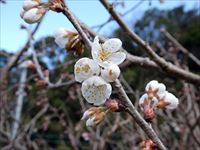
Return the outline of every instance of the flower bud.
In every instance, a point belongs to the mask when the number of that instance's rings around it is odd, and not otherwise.
[[[118,100],[118,99],[108,99],[105,104],[108,109],[113,112],[120,112],[125,110],[127,106],[125,106],[125,104],[121,103],[123,102]]]
[[[32,24],[40,21],[42,18],[46,10],[43,8],[33,8],[25,12],[22,12],[21,14],[22,19],[23,18],[26,23]]]
[[[80,119],[85,120],[86,120],[86,126],[90,127],[91,126],[96,126],[103,121],[107,112],[107,110],[105,108],[101,107],[93,107],[85,111],[82,118]]]
[[[84,45],[82,39],[79,35],[77,31],[69,30],[64,28],[60,28],[55,32],[55,36],[54,34],[56,44],[58,44],[58,46],[62,48],[66,48],[69,51],[74,51],[76,54],[81,55],[84,51],[85,46]]]
[[[51,10],[54,11],[58,12],[58,13],[63,11],[64,9],[62,3],[63,5],[63,0],[50,0],[50,1],[52,5],[50,7]]]
[[[143,140],[140,144],[140,150],[154,150],[156,147],[155,143],[151,140],[145,140],[144,142]]]
[[[157,82],[159,81],[153,80],[151,81],[146,85],[145,90],[147,93],[149,97],[150,98],[157,97],[158,94],[163,94],[161,93],[165,92],[166,88],[164,84],[160,83]]]
[[[101,71],[101,75],[104,80],[108,82],[113,82],[118,78],[120,74],[120,70],[118,66],[114,64],[109,64],[108,67],[104,67]]]
[[[33,7],[37,7],[40,3],[39,0],[24,0],[23,4],[23,8],[26,12],[27,11],[33,8]]]

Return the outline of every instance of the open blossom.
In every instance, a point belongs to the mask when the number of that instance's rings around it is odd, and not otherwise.
[[[108,65],[108,66],[103,68],[102,70],[101,68],[101,75],[104,80],[108,82],[113,82],[118,78],[120,74],[120,70],[118,66],[114,64],[112,64]]]
[[[26,12],[27,11],[33,8],[34,7],[36,7],[40,5],[40,1],[38,0],[24,0],[23,4],[23,8]]]
[[[173,94],[166,91],[164,95],[163,93],[163,96],[159,101],[157,105],[158,108],[162,108],[173,109],[177,108],[177,107],[179,103],[179,102],[175,95],[173,95]]]
[[[21,18],[27,23],[32,24],[38,22],[42,19],[43,16],[46,11],[44,8],[33,8],[27,11],[22,10],[22,12],[20,14]]]
[[[106,100],[110,97],[112,89],[111,85],[104,81],[101,77],[97,76],[93,76],[83,82],[82,85],[81,89],[83,97],[87,100],[88,103],[91,103],[95,105],[99,105],[104,104]]]
[[[105,67],[111,63],[118,65],[122,63],[125,59],[126,58],[126,54],[123,52],[119,51],[122,45],[122,41],[116,38],[109,39],[107,40],[102,44],[99,43],[99,38],[97,37],[95,37],[94,42],[92,44],[92,56],[95,61],[97,61],[100,66]]]
[[[85,111],[82,118],[80,119],[85,120],[86,120],[86,126],[95,126],[102,122],[104,119],[107,111],[102,107],[93,107]]]
[[[62,48],[66,48],[69,51],[74,51],[76,54],[81,55],[84,51],[85,46],[84,45],[82,40],[77,31],[75,31],[67,29],[60,27],[62,28],[57,29],[54,36],[55,37],[55,41],[58,46]]]
[[[99,75],[100,71],[100,68],[98,64],[93,60],[85,57],[86,58],[82,58],[77,61],[74,68],[75,78],[76,81],[81,82],[93,76]]]

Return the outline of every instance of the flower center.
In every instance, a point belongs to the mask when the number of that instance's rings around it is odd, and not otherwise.
[[[86,65],[82,67],[82,71],[85,71],[83,72],[88,73],[89,69],[90,71],[90,67],[87,63]]]
[[[103,61],[104,61],[112,54],[110,53],[112,52],[103,50],[99,52],[98,57]]]

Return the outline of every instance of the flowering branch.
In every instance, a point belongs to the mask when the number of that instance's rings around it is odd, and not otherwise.
[[[162,142],[161,141],[153,130],[149,125],[141,116],[137,110],[135,108],[129,98],[126,94],[119,80],[117,80],[119,79],[115,80],[115,85],[117,88],[120,94],[123,96],[124,100],[127,104],[129,109],[127,109],[127,110],[139,125],[145,132],[157,145],[160,149],[164,150],[166,149]],[[65,10],[65,14],[70,20],[84,40],[85,41],[89,41],[89,40],[86,35],[83,31],[77,20],[72,14],[69,10],[68,7],[67,9],[63,9]],[[89,120],[87,120],[87,124],[92,124],[92,118]],[[89,48],[92,49],[91,44],[88,44]],[[87,114],[85,114],[84,117],[85,119],[87,116]],[[69,14],[70,16],[70,17],[68,16]],[[86,42],[89,43],[91,42]],[[89,78],[88,81],[89,83]],[[87,113],[89,113],[88,111]]]
[[[123,100],[127,103],[128,107],[126,111],[132,116],[137,123],[143,130],[147,135],[147,136],[153,140],[160,149],[165,150],[166,150],[166,148],[159,138],[155,132],[151,127],[142,117],[136,109],[127,95],[124,89],[119,80],[116,80],[115,82],[115,86],[117,89],[119,93],[123,98]]]

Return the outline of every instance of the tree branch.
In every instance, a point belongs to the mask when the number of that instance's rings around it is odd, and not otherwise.
[[[174,74],[176,77],[180,77],[180,78],[192,83],[200,85],[200,76],[184,70],[179,68],[176,66],[170,63],[166,62],[163,58],[156,54],[149,44],[142,40],[137,34],[130,30],[130,29],[121,18],[114,9],[112,5],[107,2],[107,0],[100,0],[103,5],[111,15],[116,21],[119,25],[130,38],[146,51],[148,54],[156,63],[163,71],[170,74]]]

